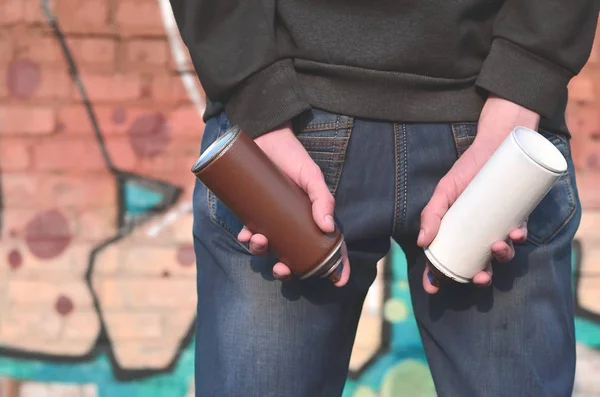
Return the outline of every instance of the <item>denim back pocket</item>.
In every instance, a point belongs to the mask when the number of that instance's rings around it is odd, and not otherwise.
[[[322,172],[327,185],[331,193],[335,195],[342,171],[345,159],[346,152],[353,126],[354,120],[352,117],[334,114],[319,110],[312,110],[312,119],[306,126],[299,131],[296,131],[296,135],[313,160],[318,165]]]
[[[476,136],[477,132],[477,123],[462,123],[460,124],[452,124],[451,127],[457,153],[457,157],[462,156],[467,149],[471,146]]]
[[[214,194],[214,193],[207,189],[206,192],[207,196],[208,210],[211,221],[218,226],[236,242],[244,251],[249,252],[248,243],[242,243],[237,240],[237,236],[244,225]],[[216,120],[212,120],[206,124],[202,144],[203,150],[220,137],[232,127],[224,112],[219,116],[215,116]]]
[[[573,174],[574,170],[570,152],[570,144],[566,137],[541,131],[539,132],[556,147],[566,159],[569,166],[568,170],[555,184],[530,215],[528,222],[528,241],[535,245],[544,245],[551,241],[565,226],[573,217],[576,212],[578,205],[578,201],[575,188]]]

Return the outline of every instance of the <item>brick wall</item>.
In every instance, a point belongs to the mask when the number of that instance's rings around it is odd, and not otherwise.
[[[195,309],[194,278],[190,205],[193,182],[189,169],[198,153],[203,124],[200,115],[204,106],[201,88],[194,76],[169,14],[160,10],[167,0],[47,0],[10,0],[0,1],[0,375],[26,380],[24,384],[0,380],[0,395],[132,397],[132,383],[144,397],[186,395],[192,371],[193,346],[188,343]],[[576,266],[581,275],[576,286],[579,314],[590,324],[580,335],[592,335],[581,342],[588,347],[600,347],[600,276],[600,169],[600,38],[587,67],[572,83],[568,117],[573,134],[573,151],[584,212]],[[358,367],[369,360],[381,341],[373,336],[373,327],[381,329],[382,294],[370,300],[369,312],[364,317],[352,365]],[[391,306],[403,308],[393,321],[410,321],[410,304],[396,298]],[[581,371],[577,381],[589,390],[600,386],[596,378]],[[595,361],[599,353],[591,348],[586,356]],[[378,280],[376,290],[390,280]]]

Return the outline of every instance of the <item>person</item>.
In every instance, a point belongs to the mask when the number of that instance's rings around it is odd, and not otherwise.
[[[589,59],[599,12],[595,0],[459,0],[455,1],[371,0],[170,0],[174,16],[208,100],[201,151],[234,124],[246,131],[275,164],[306,192],[312,202],[314,221],[326,233],[338,225],[345,238],[344,272],[335,286],[327,279],[298,281],[269,251],[267,237],[250,232],[202,183],[195,181],[193,239],[197,258],[196,396],[331,397],[342,395],[363,300],[376,274],[376,264],[389,250],[392,237],[406,254],[413,310],[439,397],[571,396],[574,381],[575,355],[573,300],[571,286],[571,245],[581,214],[565,116],[568,84]],[[530,216],[527,223],[512,230],[509,239],[492,244],[493,262],[469,284],[441,284],[429,273],[423,249],[435,238],[442,216],[515,125],[535,129],[549,139],[568,160],[569,169]]]

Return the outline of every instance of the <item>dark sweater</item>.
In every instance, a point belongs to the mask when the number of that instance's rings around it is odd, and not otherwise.
[[[490,92],[535,111],[542,116],[541,127],[567,134],[564,117],[569,80],[580,71],[589,57],[598,18],[597,0],[170,0],[183,39],[189,50],[197,74],[209,101],[205,117],[209,117],[219,111],[222,103],[230,120],[255,137],[299,115],[312,107],[352,116],[401,122],[477,122],[484,100]]]

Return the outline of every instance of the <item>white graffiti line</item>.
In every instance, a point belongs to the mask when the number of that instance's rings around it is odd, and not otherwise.
[[[180,39],[180,34],[172,10],[169,0],[157,0],[160,8],[163,22],[168,39],[172,55],[179,75],[190,99],[201,117],[205,111],[206,103],[203,95],[199,87],[199,83],[194,73],[189,71],[186,67],[188,58],[186,49]]]
[[[146,235],[152,238],[157,236],[164,228],[173,223],[179,218],[186,214],[192,212],[192,202],[188,201],[181,204],[177,207],[175,209],[171,210],[155,224],[154,224],[146,230]]]

